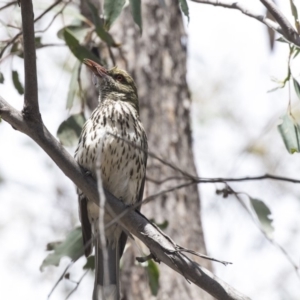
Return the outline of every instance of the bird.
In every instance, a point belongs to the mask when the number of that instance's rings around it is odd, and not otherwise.
[[[134,80],[126,71],[116,67],[108,69],[89,59],[84,59],[83,63],[92,71],[99,94],[98,105],[84,125],[82,129],[74,156],[79,165],[96,180],[97,174],[97,168],[99,168],[103,187],[126,205],[131,206],[142,200],[145,182],[148,146],[146,133],[139,116],[139,102],[137,90]],[[119,267],[119,262],[124,250],[128,234],[116,223],[105,230],[106,247],[108,256],[108,270],[105,270],[103,262],[103,250],[100,242],[99,231],[99,207],[85,196],[81,191],[77,189],[79,204],[79,215],[82,226],[83,243],[86,257],[90,256],[95,245],[95,278],[93,294],[93,300],[120,300]],[[104,217],[104,225],[114,218],[105,210]],[[108,272],[108,282],[104,282],[105,272]],[[99,158],[100,163],[96,164]]]

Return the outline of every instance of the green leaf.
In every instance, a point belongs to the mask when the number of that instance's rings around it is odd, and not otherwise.
[[[90,255],[87,259],[87,260],[86,264],[83,267],[83,269],[89,269],[94,270],[95,268],[95,257],[93,254],[91,257]]]
[[[78,79],[79,72],[80,62],[77,60],[72,71],[71,79],[69,85],[69,89],[67,97],[67,102],[66,107],[67,109],[71,109],[73,105],[74,100],[77,92],[79,90]]]
[[[152,295],[156,296],[158,292],[159,286],[159,270],[156,264],[156,263],[153,262],[153,260],[149,260],[148,263],[147,270],[149,278],[149,283]]]
[[[69,257],[74,261],[84,254],[84,250],[83,246],[81,228],[77,227],[67,235],[66,239],[60,243],[61,244],[55,245],[53,242],[54,248],[54,252],[50,254],[45,258],[40,267],[40,270],[43,271],[45,267],[52,265],[57,266],[58,266],[62,257]]]
[[[93,18],[93,23],[94,23],[97,35],[99,36],[101,40],[105,41],[109,46],[116,47],[120,46],[120,45],[116,43],[111,35],[104,29],[104,25],[103,22],[99,16],[96,8],[93,4],[88,2],[88,5]]]
[[[189,12],[189,8],[186,0],[179,0],[180,7],[185,16],[188,18],[188,22],[190,21]]]
[[[141,0],[130,0],[130,4],[133,18],[135,22],[139,27],[140,29],[141,34],[142,32],[142,22],[141,5]]]
[[[75,146],[78,142],[79,137],[81,133],[82,127],[84,125],[85,121],[84,115],[82,113],[78,113],[80,114],[71,115],[66,121],[62,122],[58,129],[57,134],[57,136],[62,144],[65,146],[69,146],[70,147]]]
[[[41,37],[35,37],[35,45],[36,49],[43,47],[43,45],[41,41]]]
[[[292,154],[300,151],[300,142],[299,144],[300,134],[299,125],[296,123],[294,119],[290,113],[288,113],[282,117],[282,124],[278,125],[278,129],[283,139],[285,145],[288,152]]]
[[[67,29],[65,29],[64,32],[64,38],[73,55],[81,61],[83,61],[83,59],[88,58],[94,61],[99,62],[99,60],[97,56],[96,56],[85,47],[79,44],[79,42],[76,38],[72,33],[72,32]]]
[[[281,36],[280,37],[276,39],[276,41],[284,43],[286,43],[290,44],[290,43],[285,37]]]
[[[0,84],[3,84],[4,82],[4,76],[2,72],[0,72]]]
[[[12,71],[12,78],[14,86],[20,95],[23,95],[24,94],[24,90],[23,86],[20,81],[19,78],[18,72],[16,71]]]
[[[72,35],[76,37],[76,38],[79,42],[83,42],[87,34],[90,30],[91,29],[82,26],[76,25],[71,25],[64,27],[57,32],[57,37],[63,40],[65,40],[64,34],[65,30],[67,30],[72,33]]]
[[[300,99],[300,86],[297,80],[293,78],[293,82],[295,91],[299,99]]]
[[[117,18],[120,14],[124,6],[125,2],[125,0],[105,0],[104,3],[104,7],[105,23],[105,27],[109,30],[112,24]]]
[[[273,221],[271,217],[271,212],[267,205],[262,201],[258,199],[255,199],[250,197],[250,202],[258,219],[260,223],[260,226],[261,228],[269,238],[272,238],[272,235],[274,231],[274,228],[272,224]]]
[[[298,21],[298,14],[297,9],[295,5],[293,0],[290,0],[290,2],[292,13],[296,21],[297,19]]]

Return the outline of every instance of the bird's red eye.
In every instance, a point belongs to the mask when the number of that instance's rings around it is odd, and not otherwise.
[[[124,80],[124,79],[123,75],[119,74],[117,75],[116,75],[115,79],[120,82],[123,82]]]

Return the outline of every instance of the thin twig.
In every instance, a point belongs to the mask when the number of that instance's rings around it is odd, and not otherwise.
[[[70,297],[78,288],[81,282],[87,274],[89,271],[88,269],[81,277],[78,282],[75,282],[76,285],[73,290],[70,291],[70,292],[65,299],[66,299],[66,300],[70,298]]]
[[[13,5],[17,4],[17,1],[13,1],[9,3],[8,3],[1,7],[0,6],[0,11],[5,9]]]
[[[110,276],[109,273],[110,272],[108,262],[108,251],[106,242],[104,218],[105,212],[106,197],[104,192],[101,171],[101,162],[103,143],[103,139],[101,139],[99,146],[96,165],[96,174],[98,190],[99,198],[99,218],[98,222],[100,238],[99,235],[95,239],[100,239],[100,246],[96,242],[96,247],[102,246],[101,247],[103,257],[98,257],[98,260],[102,258],[103,266],[103,289],[101,290],[103,299],[104,299],[104,291],[105,291],[104,287],[108,285]],[[94,291],[98,291],[98,272],[100,272],[97,265],[95,265],[95,280]],[[94,250],[99,252],[99,248]],[[95,262],[96,264],[96,259]]]
[[[290,41],[296,44],[297,45],[299,45],[300,41],[299,35],[288,20],[278,8],[275,3],[271,0],[260,0],[260,1],[268,10],[281,27],[285,37]]]
[[[204,4],[208,4],[210,5],[223,7],[225,8],[234,9],[238,10],[249,17],[256,19],[270,28],[276,31],[281,34],[285,34],[284,33],[281,27],[275,22],[265,16],[252,11],[247,8],[240,3],[236,1],[235,1],[231,3],[225,2],[220,1],[222,0],[190,0],[193,2]]]
[[[0,58],[2,57],[7,48],[15,42],[23,33],[23,31],[21,31],[15,35],[2,49],[0,52]],[[40,15],[35,19],[34,18],[34,23],[40,19],[47,13],[53,9],[54,7],[59,4],[62,0],[61,0],[54,2],[55,6],[51,5]],[[25,6],[29,4],[26,2],[32,2],[28,0],[29,1],[22,1],[24,2],[21,4],[26,5]],[[52,7],[51,8],[51,9],[48,8]],[[23,3],[26,3],[24,4]]]
[[[67,266],[60,277],[59,278],[56,282],[54,286],[52,288],[49,294],[48,295],[47,299],[51,299],[50,298],[52,294],[58,285],[60,281],[61,282],[69,268],[74,264],[74,261],[71,261]]]

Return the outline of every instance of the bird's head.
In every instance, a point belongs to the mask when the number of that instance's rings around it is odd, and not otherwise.
[[[99,89],[100,97],[101,101],[107,99],[115,100],[116,101],[118,100],[131,103],[138,111],[138,100],[137,89],[133,80],[131,76],[125,71],[116,67],[108,70],[102,66],[95,62],[89,59],[84,59],[83,62],[88,68],[92,70],[96,78],[96,83]]]

